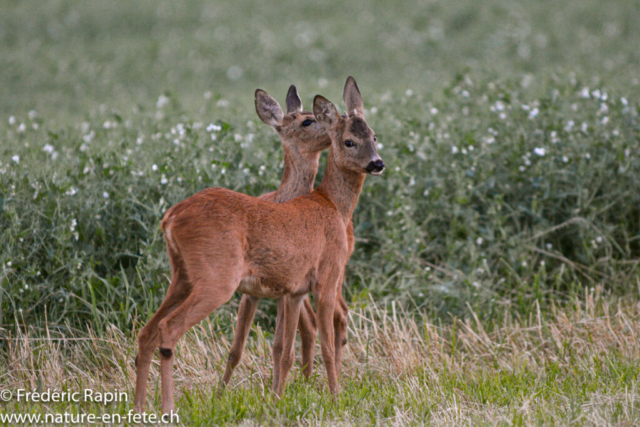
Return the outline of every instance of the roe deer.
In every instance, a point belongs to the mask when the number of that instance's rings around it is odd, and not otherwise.
[[[273,127],[281,138],[284,152],[284,172],[280,188],[276,191],[262,195],[260,199],[280,203],[311,192],[317,171],[320,151],[329,147],[330,140],[323,125],[319,124],[311,112],[303,111],[302,104],[295,88],[292,84],[287,95],[287,116],[283,115],[282,110],[276,100],[260,90],[256,91],[256,110],[262,121]],[[245,293],[240,301],[236,328],[232,345],[230,349],[225,371],[222,379],[220,391],[228,384],[235,368],[239,363],[260,298]],[[315,315],[308,298],[305,298],[301,311],[298,326],[302,343],[301,347],[303,371],[307,379],[312,375],[317,331]],[[282,329],[277,327],[273,347],[274,371],[274,384],[277,383],[282,346]],[[346,328],[346,318],[348,310],[340,292],[337,296],[340,305],[336,307],[335,323],[341,330]],[[352,227],[350,223],[349,232],[352,237]]]
[[[166,413],[174,411],[173,386],[173,365],[175,345],[184,333],[230,299],[236,290],[257,297],[282,298],[283,349],[280,364],[280,377],[274,391],[280,396],[293,363],[293,344],[301,306],[307,293],[314,292],[323,361],[327,372],[330,393],[337,394],[333,317],[339,280],[342,276],[348,252],[347,228],[367,174],[380,175],[385,167],[377,152],[375,135],[364,120],[361,96],[354,79],[350,77],[345,85],[345,99],[348,109],[347,117],[341,117],[334,105],[320,95],[315,97],[313,110],[316,118],[326,129],[332,141],[322,185],[310,194],[297,197],[285,203],[273,203],[221,188],[203,190],[169,209],[162,222],[172,267],[172,285],[175,292],[186,294],[177,307],[158,322],[158,337],[161,359],[162,410]]]
[[[277,101],[265,92],[259,89],[255,91],[255,107],[260,118],[267,124],[273,127],[282,139],[284,154],[284,172],[282,181],[278,190],[260,196],[261,199],[276,202],[283,202],[312,191],[321,152],[330,147],[331,141],[324,127],[315,120],[313,113],[303,110],[300,98],[294,85],[289,88],[286,100],[287,114],[285,115]],[[135,404],[135,409],[141,412],[145,404],[146,386],[151,359],[158,345],[157,326],[160,320],[176,308],[188,295],[188,283],[174,280],[161,306],[139,334],[139,353],[136,359],[137,374]],[[222,384],[228,383],[233,370],[240,360],[245,342],[260,298],[245,294],[240,303],[236,330]],[[315,349],[316,325],[315,314],[307,297],[300,313],[299,327],[302,343],[302,363],[305,368],[305,375],[310,376],[312,372]],[[340,296],[341,305],[346,305]],[[177,290],[177,284],[183,287]]]

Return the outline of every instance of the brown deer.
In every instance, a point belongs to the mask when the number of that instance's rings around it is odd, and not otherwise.
[[[349,113],[343,118],[329,101],[319,95],[314,98],[314,113],[317,120],[326,128],[332,141],[322,185],[310,194],[297,197],[285,203],[273,203],[221,188],[206,189],[172,207],[165,215],[162,224],[172,265],[172,290],[186,295],[179,305],[158,322],[158,337],[161,359],[162,409],[166,413],[173,411],[173,363],[175,344],[184,333],[230,299],[235,291],[262,298],[283,298],[281,319],[283,344],[279,378],[274,391],[280,396],[293,363],[293,344],[301,307],[307,293],[313,292],[316,302],[322,354],[331,393],[337,393],[333,316],[339,280],[342,276],[349,248],[346,231],[367,173],[378,175],[385,169],[376,149],[376,137],[364,120],[361,95],[353,78],[348,78],[345,88],[345,100]]]
[[[293,84],[289,89],[286,100],[287,110],[286,116],[276,100],[260,89],[255,91],[255,104],[258,115],[265,123],[273,127],[280,136],[282,141],[284,154],[284,173],[279,190],[262,195],[260,199],[280,203],[311,192],[317,171],[320,153],[331,145],[331,141],[323,125],[319,124],[311,112],[304,111],[296,88]],[[158,346],[158,337],[157,326],[160,320],[176,308],[189,294],[183,290],[176,291],[171,285],[163,303],[139,334],[139,353],[136,359],[137,374],[135,404],[136,410],[142,411],[145,401],[147,379],[152,356]],[[222,384],[228,383],[233,370],[239,363],[255,312],[260,298],[245,294],[240,303],[236,330]],[[300,313],[299,327],[302,343],[302,363],[306,377],[310,377],[312,373],[317,328],[315,314],[307,297]],[[339,294],[340,307],[336,312],[336,319],[341,319],[347,316],[340,309],[347,306]],[[275,350],[281,349],[281,334],[276,334]],[[279,361],[280,355],[274,353],[274,357]]]

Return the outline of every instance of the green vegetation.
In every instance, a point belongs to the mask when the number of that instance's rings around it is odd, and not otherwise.
[[[640,6],[636,3],[487,1],[383,3],[378,1],[194,2],[57,1],[37,2],[5,0],[0,23],[0,337],[78,337],[64,345],[38,344],[40,363],[20,361],[29,344],[8,340],[0,342],[0,379],[13,387],[79,387],[79,381],[131,390],[135,333],[161,302],[171,275],[158,223],[169,206],[206,187],[222,186],[255,196],[277,188],[283,170],[278,136],[255,116],[252,92],[260,86],[283,103],[287,85],[296,84],[307,108],[317,92],[338,103],[346,76],[358,79],[370,125],[378,134],[387,169],[382,178],[368,177],[354,219],[358,241],[347,271],[344,294],[354,313],[339,402],[325,394],[322,368],[312,385],[296,379],[279,404],[269,395],[270,343],[276,304],[263,301],[243,371],[228,395],[212,399],[237,307],[237,298],[218,311],[181,348],[180,406],[192,422],[338,422],[567,424],[638,423],[638,346],[620,347],[637,334],[640,273]],[[387,314],[394,320],[382,329],[390,346],[362,341]],[[471,325],[465,340],[476,334],[491,350],[456,344],[461,323]],[[597,335],[580,316],[594,317],[600,327],[627,319],[627,326]],[[400,369],[388,371],[409,341],[419,347]],[[523,330],[522,340],[504,355],[500,349],[510,332]],[[446,346],[438,348],[428,333],[432,321]],[[573,353],[572,337],[591,343]],[[553,327],[570,329],[566,338],[554,338]],[[68,369],[66,360],[88,375]],[[586,309],[595,297],[599,308]],[[406,335],[397,327],[412,324]]]

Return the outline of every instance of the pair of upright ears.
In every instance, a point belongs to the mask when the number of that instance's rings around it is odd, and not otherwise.
[[[284,118],[284,114],[282,109],[277,101],[267,93],[261,89],[257,89],[255,93],[255,104],[257,113],[263,122],[275,128],[281,126]],[[347,116],[358,116],[364,118],[363,111],[363,103],[361,95],[355,79],[350,76],[346,82],[343,93],[343,99],[347,107]],[[330,125],[335,123],[341,118],[335,106],[329,101],[321,95],[317,95],[314,99],[313,108],[314,114],[319,122]],[[302,104],[300,97],[295,86],[291,85],[288,92],[286,101],[287,105],[287,114],[303,111]]]
[[[284,113],[278,102],[266,92],[258,88],[255,93],[255,104],[257,113],[263,122],[273,127],[277,127],[281,126],[284,118]],[[302,103],[295,86],[291,85],[288,91],[286,100],[287,106],[287,114],[303,111]]]

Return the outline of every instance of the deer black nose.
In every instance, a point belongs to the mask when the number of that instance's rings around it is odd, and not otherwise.
[[[381,172],[383,171],[385,167],[384,162],[380,159],[376,159],[378,160],[373,161],[372,160],[366,168],[367,172]]]

